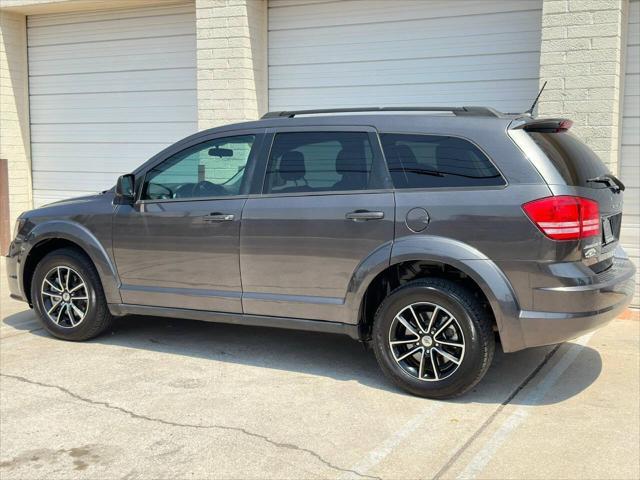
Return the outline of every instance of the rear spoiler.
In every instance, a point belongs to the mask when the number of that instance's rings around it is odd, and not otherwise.
[[[547,133],[555,133],[564,132],[570,129],[573,124],[572,120],[560,118],[547,118],[533,119],[529,117],[520,117],[513,120],[508,127],[510,129],[522,129],[528,131]]]

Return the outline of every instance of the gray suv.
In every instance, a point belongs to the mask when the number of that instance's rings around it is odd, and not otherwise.
[[[634,289],[634,267],[618,244],[624,187],[589,148],[569,132],[571,121],[500,113],[485,107],[448,108],[384,108],[267,113],[261,120],[206,130],[175,143],[120,179],[114,189],[99,194],[58,202],[20,215],[7,261],[11,296],[30,303],[51,335],[68,340],[87,340],[109,329],[113,318],[133,314],[341,333],[372,346],[382,371],[398,386],[416,395],[437,398],[451,397],[469,390],[482,378],[491,363],[497,337],[505,352],[565,341],[606,324],[628,305]]]

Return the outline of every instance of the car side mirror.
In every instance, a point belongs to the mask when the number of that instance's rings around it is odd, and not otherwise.
[[[127,204],[133,204],[135,199],[135,176],[131,174],[121,175],[118,179],[115,190],[114,204],[126,205]]]

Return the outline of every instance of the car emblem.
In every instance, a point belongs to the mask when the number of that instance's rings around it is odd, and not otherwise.
[[[597,254],[597,249],[593,247],[589,247],[585,249],[584,253],[584,257],[587,258],[591,258],[596,256]]]

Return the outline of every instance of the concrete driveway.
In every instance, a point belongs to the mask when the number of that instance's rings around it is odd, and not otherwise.
[[[373,354],[346,337],[321,334],[151,318],[134,318],[118,321],[113,332],[87,343],[70,343],[52,339],[40,327],[33,313],[20,304],[3,299],[0,329],[0,479],[66,478],[188,479],[413,478],[525,478],[636,479],[640,477],[640,321],[632,319],[617,320],[603,330],[557,347],[546,347],[507,355],[498,353],[486,379],[471,393],[455,401],[438,402],[408,396],[390,385],[379,372]]]

